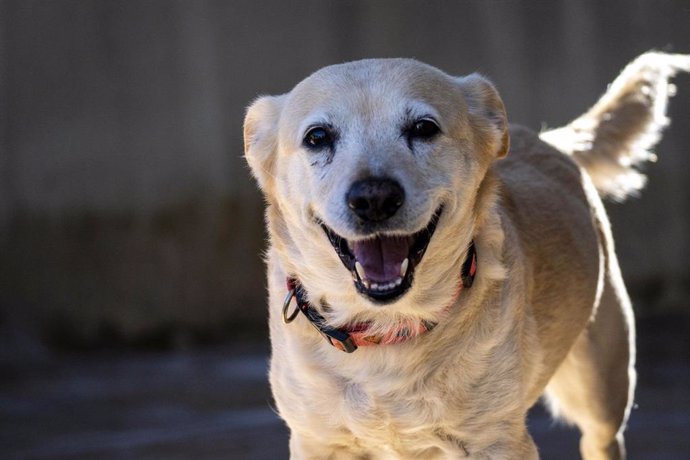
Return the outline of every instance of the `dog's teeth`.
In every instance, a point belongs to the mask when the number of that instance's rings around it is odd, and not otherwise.
[[[360,280],[364,281],[366,278],[366,273],[363,267],[359,261],[356,261],[355,264],[355,268]]]
[[[371,289],[371,285],[370,281],[366,279],[362,279],[361,281],[367,290]]]
[[[396,284],[397,281],[391,281],[393,282],[385,283],[371,283],[371,288],[372,290],[383,291],[390,290],[396,287],[400,283]]]
[[[400,267],[400,274],[401,278],[406,276],[404,275],[406,275],[409,264],[409,259],[407,258],[405,258]]]
[[[399,286],[402,282],[403,280],[401,276],[400,278],[398,278],[394,281],[393,285],[395,286]]]

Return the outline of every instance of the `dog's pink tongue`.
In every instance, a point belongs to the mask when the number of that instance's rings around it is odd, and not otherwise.
[[[358,241],[353,243],[353,252],[357,261],[362,265],[366,273],[366,278],[373,282],[388,282],[395,281],[400,275],[400,267],[404,259],[408,257],[409,249],[408,239],[404,237],[389,237],[384,236],[364,241]]]

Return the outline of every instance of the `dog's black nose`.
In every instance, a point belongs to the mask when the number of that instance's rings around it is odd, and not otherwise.
[[[368,178],[356,182],[352,185],[346,196],[347,203],[350,209],[361,219],[365,221],[376,222],[385,220],[393,216],[402,205],[404,201],[404,191],[400,185],[396,181],[386,178]]]

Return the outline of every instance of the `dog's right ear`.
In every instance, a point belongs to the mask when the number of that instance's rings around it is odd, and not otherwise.
[[[244,154],[253,174],[264,193],[269,194],[273,185],[274,167],[277,148],[277,140],[278,122],[284,101],[285,95],[279,96],[262,96],[255,100],[247,110],[244,122]]]

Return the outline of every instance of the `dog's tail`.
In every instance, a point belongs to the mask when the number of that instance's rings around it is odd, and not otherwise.
[[[541,139],[573,157],[575,161],[587,171],[600,194],[618,201],[635,194],[645,186],[646,177],[635,168],[644,162],[656,160],[656,156],[650,151],[659,140],[662,129],[669,124],[666,114],[667,99],[675,93],[675,88],[668,80],[679,71],[690,71],[690,55],[669,54],[657,52],[649,52],[640,56],[626,67],[620,75],[609,87],[607,91],[590,110],[566,126],[540,133]]]

